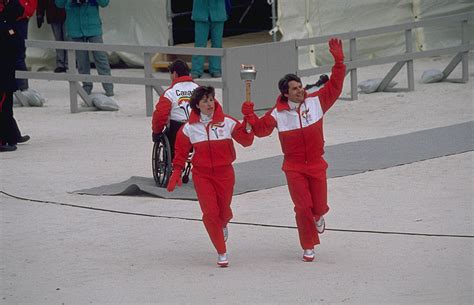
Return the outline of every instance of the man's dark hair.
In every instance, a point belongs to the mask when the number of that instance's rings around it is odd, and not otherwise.
[[[200,111],[198,107],[199,102],[205,97],[209,97],[210,96],[215,97],[215,91],[213,87],[211,86],[198,86],[194,91],[190,99],[190,107],[198,113],[200,113]]]
[[[284,77],[279,80],[278,85],[279,91],[280,89],[282,99],[286,101],[287,99],[288,98],[284,96],[284,94],[288,94],[289,87],[288,83],[291,81],[296,81],[300,83],[301,83],[301,80],[297,75],[293,74],[289,73],[291,74],[286,74]]]
[[[178,76],[179,77],[184,76],[188,76],[190,71],[188,66],[186,62],[180,59],[177,59],[171,63],[168,67],[170,73],[176,72]]]

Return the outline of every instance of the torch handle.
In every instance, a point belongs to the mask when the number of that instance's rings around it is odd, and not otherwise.
[[[251,99],[251,82],[250,80],[246,80],[246,101],[250,101]]]
[[[246,101],[251,101],[251,82],[250,80],[246,80]],[[249,133],[253,130],[252,129],[251,125],[247,122],[246,127],[247,132]]]

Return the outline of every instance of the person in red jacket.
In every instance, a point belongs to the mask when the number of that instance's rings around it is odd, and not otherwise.
[[[152,120],[152,138],[154,142],[160,141],[158,139],[167,125],[166,134],[170,143],[172,158],[174,155],[174,145],[177,133],[180,127],[188,121],[191,109],[190,110],[189,101],[194,89],[198,87],[198,86],[189,75],[190,71],[187,63],[180,59],[176,59],[169,66],[170,77],[172,81],[171,86],[161,95],[153,113]]]
[[[249,146],[253,143],[254,135],[252,131],[247,132],[245,125],[224,113],[220,104],[216,101],[213,87],[200,86],[196,88],[191,98],[190,103],[192,110],[188,122],[178,131],[175,147],[175,156],[173,160],[173,171],[167,188],[171,193],[177,184],[181,185],[181,173],[184,167],[189,152],[192,147],[194,151],[191,161],[193,166],[192,171],[192,178],[197,196],[203,215],[203,223],[218,254],[218,265],[224,267],[228,265],[226,242],[228,234],[227,225],[233,216],[230,206],[235,182],[234,170],[232,164],[236,157],[233,139],[243,146]]]
[[[345,74],[344,55],[341,41],[334,38],[329,41],[329,49],[335,61],[330,79],[322,89],[313,93],[309,94],[303,89],[301,79],[293,74],[287,74],[280,80],[278,85],[281,94],[277,97],[276,105],[263,116],[259,118],[255,115],[252,102],[243,102],[242,111],[245,120],[249,122],[256,136],[261,137],[270,135],[277,127],[284,158],[282,169],[285,173],[291,198],[293,202],[300,243],[304,251],[303,256],[303,261],[313,261],[315,257],[314,246],[320,243],[318,233],[324,232],[325,224],[323,216],[330,210],[327,201],[327,189],[326,174],[327,164],[323,157],[324,151],[323,116],[335,102],[341,94]]]

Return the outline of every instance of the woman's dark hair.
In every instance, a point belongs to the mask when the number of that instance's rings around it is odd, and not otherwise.
[[[177,59],[171,63],[168,67],[170,73],[176,72],[178,76],[179,77],[184,76],[188,76],[190,71],[188,66],[186,62],[180,59]]]
[[[198,113],[200,113],[200,111],[198,107],[197,107],[199,103],[204,97],[208,97],[210,96],[215,97],[215,91],[213,87],[211,86],[198,86],[194,91],[190,99],[190,107]]]
[[[288,94],[289,87],[288,83],[291,81],[296,81],[300,83],[301,83],[301,80],[297,75],[293,74],[289,73],[291,74],[286,74],[284,77],[279,80],[278,85],[279,91],[280,89],[282,99],[286,101],[287,99],[288,98],[284,96],[284,94]]]

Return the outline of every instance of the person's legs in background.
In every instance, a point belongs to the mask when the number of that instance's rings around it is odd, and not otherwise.
[[[67,55],[67,51],[65,50],[60,49],[56,49],[56,69],[53,71],[57,73],[66,72],[67,68],[68,68]],[[56,41],[67,41],[66,33],[65,28],[65,23],[63,22],[59,22],[55,23],[51,23],[51,28],[54,35]]]
[[[210,26],[211,48],[222,48],[222,43],[224,26],[224,22],[212,22]],[[221,77],[221,57],[217,56],[209,56],[209,71],[212,77]]]
[[[90,75],[90,68],[89,51],[77,50],[76,53],[76,58],[78,69],[79,74],[86,74]],[[85,93],[90,94],[94,85],[90,82],[83,82],[83,89],[87,92]],[[77,38],[71,38],[71,41],[78,42],[84,42],[88,41],[86,37],[79,37]]]
[[[27,71],[26,60],[26,50],[25,41],[28,36],[28,23],[29,19],[21,19],[16,22],[16,26],[17,32],[19,36],[22,40],[21,47],[18,53],[15,66],[15,70],[20,71]],[[29,88],[28,79],[16,79],[17,89],[23,91]]]
[[[201,22],[195,21],[195,42],[194,47],[207,47],[207,43],[209,35],[209,29],[210,25],[209,22]],[[191,76],[194,78],[198,78],[202,76],[203,72],[204,60],[204,56],[200,55],[192,55],[192,61]]]
[[[108,58],[107,53],[102,51],[92,51],[93,56],[96,68],[99,75],[103,75],[110,76],[111,74],[111,70]],[[113,96],[114,92],[113,83],[101,83],[104,89],[107,96]],[[88,42],[95,43],[103,43],[102,36],[93,36],[88,38]]]
[[[2,146],[1,151],[16,150],[16,145],[21,138],[21,134],[15,119],[13,115],[13,94],[12,90],[7,92],[0,92],[0,145]]]
[[[172,161],[174,158],[174,149],[176,138],[177,133],[181,127],[184,123],[173,120],[170,120],[169,124],[169,128],[166,129],[166,134],[168,138],[170,146],[171,158]]]

